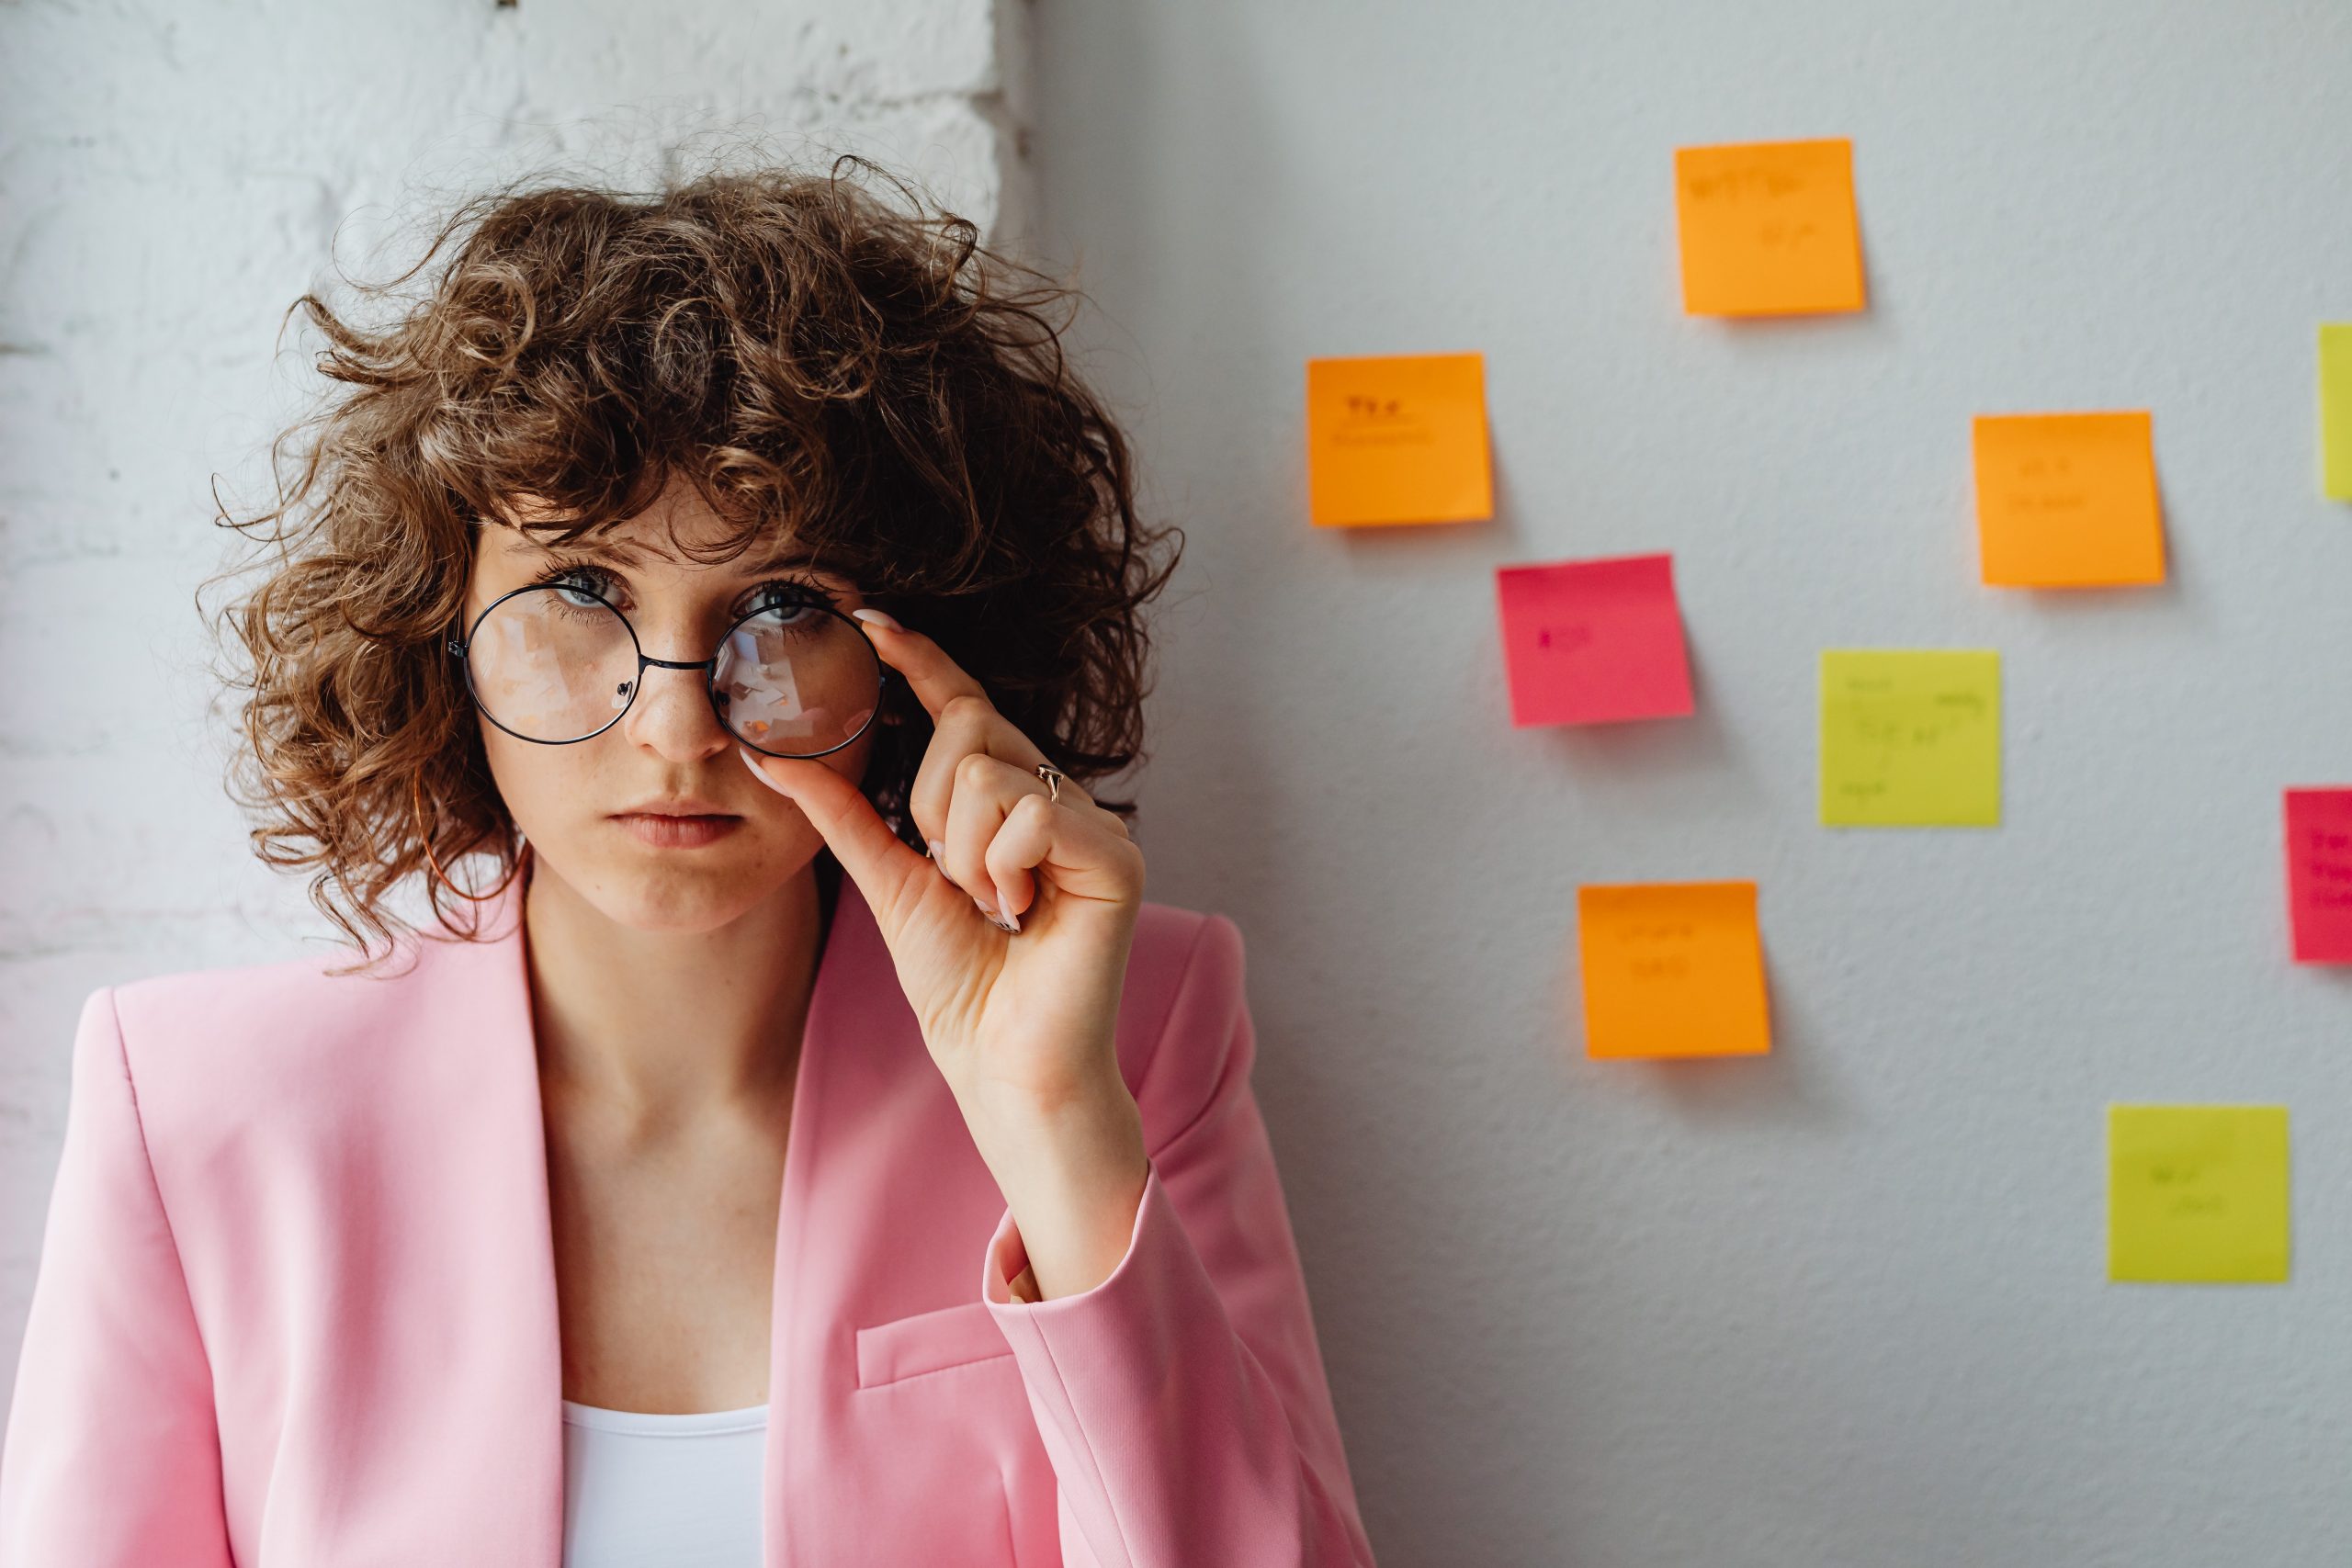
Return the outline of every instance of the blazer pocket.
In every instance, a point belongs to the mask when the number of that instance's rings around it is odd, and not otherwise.
[[[866,1389],[946,1369],[1012,1354],[1012,1348],[983,1301],[970,1301],[859,1328],[854,1336],[859,1389]]]

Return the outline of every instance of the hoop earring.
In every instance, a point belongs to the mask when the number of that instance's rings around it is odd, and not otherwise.
[[[489,901],[505,892],[524,868],[531,854],[531,845],[517,832],[519,847],[512,866],[497,886],[485,893],[472,894],[458,888],[447,874],[433,849],[432,837],[424,817],[420,779],[412,778],[412,791],[413,813],[418,825],[420,841],[424,851],[432,874],[458,897],[474,902]]]

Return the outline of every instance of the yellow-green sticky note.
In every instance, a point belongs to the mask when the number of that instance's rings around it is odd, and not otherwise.
[[[2199,1282],[2278,1282],[2288,1280],[2290,1244],[2289,1129],[2285,1106],[2113,1104],[2109,1107],[2109,1278],[2118,1281]]]
[[[1828,826],[1995,826],[2000,821],[2000,663],[1997,650],[1839,649],[1822,652],[1820,673],[1820,818]]]
[[[2324,323],[2319,327],[2318,346],[2321,442],[2324,495],[2332,500],[2352,500],[2352,322]]]

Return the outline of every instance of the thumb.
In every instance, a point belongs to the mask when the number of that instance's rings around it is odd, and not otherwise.
[[[756,753],[739,744],[738,752],[757,779],[794,802],[816,828],[861,891],[870,908],[879,913],[898,907],[899,895],[911,878],[930,870],[929,863],[898,839],[854,783],[817,759],[784,758]]]

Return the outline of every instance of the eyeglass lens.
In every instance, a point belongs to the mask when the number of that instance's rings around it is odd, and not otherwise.
[[[616,609],[571,587],[557,585],[510,595],[492,607],[474,629],[466,654],[474,697],[499,726],[528,739],[555,743],[583,739],[610,725],[629,704],[639,671],[637,643]],[[770,754],[808,756],[829,752],[855,736],[871,717],[881,695],[879,665],[868,641],[847,619],[814,604],[788,602],[770,604],[735,626],[718,650],[711,679],[727,728],[739,739]]]

